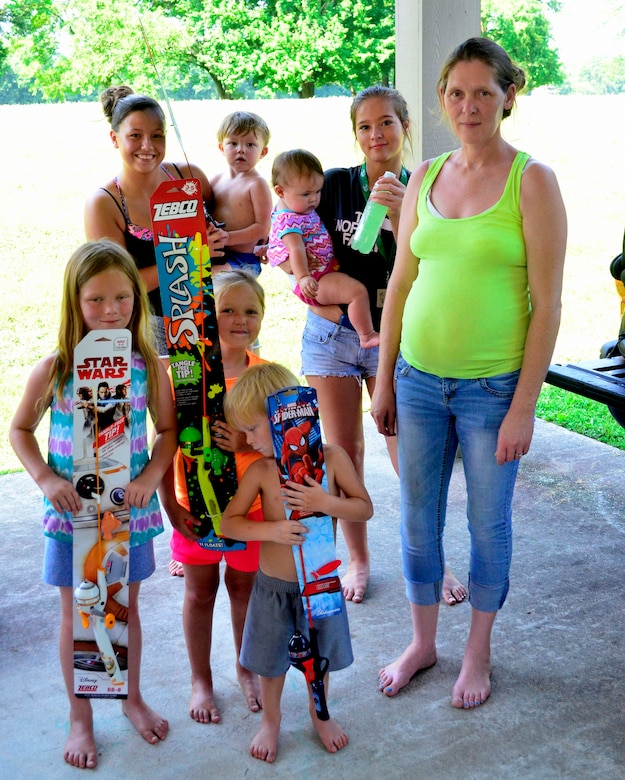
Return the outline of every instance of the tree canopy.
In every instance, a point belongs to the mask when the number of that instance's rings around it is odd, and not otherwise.
[[[212,89],[219,98],[237,98],[247,86],[259,96],[294,95],[311,97],[319,85],[337,84],[355,91],[373,82],[387,82],[393,79],[394,53],[394,0],[140,0],[117,0],[113,3],[100,0],[9,0],[0,20],[3,53],[19,80],[51,100],[91,94],[113,83],[128,82],[140,90],[155,81],[147,41],[166,89],[172,92]]]
[[[503,46],[513,60],[525,70],[528,89],[549,85],[557,86],[562,84],[565,78],[557,50],[553,48],[550,23],[546,14],[548,10],[559,11],[561,4],[558,0],[482,0],[481,9],[483,34]]]
[[[114,0],[6,0],[0,11],[0,103],[8,89],[15,93],[25,88],[43,100],[90,99],[111,84],[128,83],[138,90],[155,93],[155,66],[167,91],[176,98],[213,97],[228,99],[240,97],[313,96],[318,88],[330,85],[353,93],[370,84],[394,82],[395,38],[395,0]],[[559,0],[482,0],[482,32],[502,44],[527,72],[529,88],[548,84],[559,85],[565,80],[557,52],[553,49],[547,11],[558,11]]]

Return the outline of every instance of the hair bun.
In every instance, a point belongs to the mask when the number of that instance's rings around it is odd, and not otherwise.
[[[111,122],[112,117],[116,104],[122,99],[130,95],[134,94],[134,90],[130,86],[124,85],[117,85],[119,86],[110,87],[103,91],[100,96],[100,101],[102,105],[103,112],[108,121]]]

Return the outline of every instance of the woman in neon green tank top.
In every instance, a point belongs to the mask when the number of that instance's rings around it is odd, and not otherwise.
[[[566,214],[555,176],[549,168],[512,147],[500,134],[501,121],[510,114],[526,76],[501,47],[486,38],[472,38],[457,46],[444,64],[438,84],[441,107],[461,148],[421,164],[409,180],[400,221],[397,256],[382,315],[380,357],[372,413],[381,433],[398,436],[400,473],[410,475],[401,485],[403,567],[413,626],[413,640],[403,653],[379,672],[379,688],[393,697],[417,672],[436,663],[436,632],[444,559],[442,542],[448,486],[456,448],[461,445],[467,489],[467,512],[471,542],[469,596],[473,614],[463,664],[452,694],[453,707],[470,708],[483,704],[490,694],[490,641],[493,622],[508,592],[511,547],[511,504],[519,459],[528,452],[532,438],[536,401],[548,368],[559,327],[561,286],[566,242]]]

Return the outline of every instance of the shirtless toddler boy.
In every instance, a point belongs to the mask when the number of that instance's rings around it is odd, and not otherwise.
[[[309,512],[318,511],[335,518],[339,516],[355,522],[368,520],[373,512],[370,498],[347,453],[339,446],[324,445],[328,492],[310,476],[306,485],[288,481],[282,488],[274,456],[272,437],[264,399],[281,388],[298,384],[298,380],[286,369],[278,364],[264,363],[246,368],[224,401],[227,421],[244,432],[248,443],[263,456],[248,468],[222,518],[221,531],[227,537],[243,540],[260,540],[260,565],[248,607],[240,658],[245,667],[259,674],[263,706],[261,724],[250,746],[250,755],[270,763],[276,760],[281,717],[280,701],[286,675],[289,665],[288,641],[297,628],[308,635],[292,547],[303,543],[307,528],[305,523],[286,519],[283,498],[290,510]],[[353,660],[345,603],[340,614],[315,621],[321,655],[329,659],[329,670],[338,670],[349,666]],[[318,719],[309,683],[309,710],[314,728],[326,749],[333,754],[348,744],[348,736],[333,718],[326,721]],[[264,522],[249,522],[245,515],[258,493],[261,497]],[[327,673],[323,681],[327,690],[329,677]]]
[[[254,252],[254,247],[266,241],[271,223],[272,195],[268,184],[255,168],[259,160],[267,154],[270,135],[269,128],[262,118],[251,112],[237,111],[224,118],[217,131],[218,144],[227,161],[228,171],[217,175],[211,182],[214,194],[213,216],[216,221],[225,223],[225,229],[228,234],[223,257],[213,259],[214,273],[230,268],[251,270],[257,276],[260,272],[260,259]]]

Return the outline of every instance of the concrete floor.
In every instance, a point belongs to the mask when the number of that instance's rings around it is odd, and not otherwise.
[[[184,582],[167,573],[169,531],[156,540],[158,571],[143,585],[141,603],[144,628],[143,692],[149,703],[169,719],[171,730],[166,741],[153,747],[142,741],[122,715],[118,702],[94,701],[99,778],[273,778],[448,779],[515,778],[625,778],[625,587],[625,453],[539,421],[531,452],[522,462],[515,499],[515,545],[510,596],[495,625],[493,648],[493,694],[486,705],[472,712],[452,709],[449,696],[460,666],[470,613],[468,605],[441,608],[438,665],[418,677],[397,698],[387,699],[376,688],[377,669],[401,651],[411,636],[401,573],[397,484],[382,443],[367,418],[367,482],[377,511],[369,526],[373,573],[368,597],[362,605],[348,605],[355,658],[353,666],[333,676],[329,710],[350,735],[350,745],[334,756],[326,753],[316,739],[308,719],[303,676],[294,670],[288,674],[283,699],[283,726],[277,762],[270,766],[249,757],[247,750],[260,718],[248,711],[236,681],[227,601],[221,590],[216,608],[213,671],[222,724],[199,726],[188,715],[189,674],[180,616]],[[2,517],[0,591],[0,776],[20,780],[70,778],[85,772],[66,766],[61,758],[68,726],[66,701],[57,661],[58,595],[40,580],[42,547],[39,492],[25,473],[0,477]],[[467,539],[461,466],[458,461],[451,491],[446,546],[449,563],[460,576],[467,570]],[[340,539],[339,557],[347,558]]]

